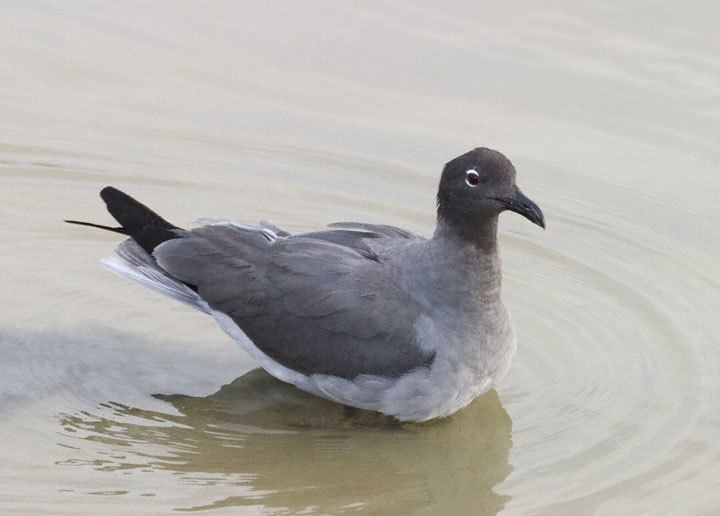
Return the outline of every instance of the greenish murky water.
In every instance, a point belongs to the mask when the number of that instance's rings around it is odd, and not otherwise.
[[[715,514],[720,503],[720,389],[718,224],[720,88],[720,8],[716,2],[638,4],[577,2],[439,5],[373,2],[359,7],[333,3],[26,2],[10,1],[0,15],[0,229],[3,308],[0,321],[0,513],[167,513],[211,510],[216,513],[561,514]],[[499,148],[514,162],[522,189],[543,207],[549,225],[544,233],[513,214],[501,217],[505,296],[520,335],[517,359],[501,386],[450,419],[410,426],[310,397],[268,377],[208,318],[103,271],[97,264],[118,242],[114,235],[62,225],[63,217],[110,223],[96,192],[108,183],[124,189],[181,226],[203,216],[228,216],[252,221],[267,218],[294,231],[316,229],[334,220],[385,222],[430,235],[438,175],[445,161],[477,145]]]

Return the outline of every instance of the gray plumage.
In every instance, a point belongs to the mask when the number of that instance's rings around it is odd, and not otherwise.
[[[127,195],[108,186],[101,194],[122,228],[104,228],[132,236],[118,248],[118,257],[104,262],[112,270],[210,314],[272,374],[303,389],[350,405],[378,410],[402,419],[420,420],[451,414],[494,385],[506,372],[515,349],[515,335],[500,296],[500,264],[496,238],[498,214],[509,209],[544,227],[542,211],[515,186],[515,169],[502,153],[479,147],[451,161],[444,167],[438,191],[438,225],[430,240],[392,226],[347,222],[331,224],[329,230],[293,235],[265,221],[253,226],[223,219],[206,219],[207,225],[190,230],[179,229]]]
[[[304,374],[326,374],[346,378],[369,374],[397,377],[414,368],[429,365],[434,355],[422,351],[414,342],[413,325],[420,315],[420,307],[405,293],[397,288],[391,264],[384,255],[407,244],[407,238],[396,241],[376,232],[331,231],[268,239],[260,232],[231,225],[214,225],[179,233],[181,237],[164,243],[155,250],[154,256],[161,268],[182,281],[196,286],[198,294],[213,308],[229,315],[259,349],[281,364]]]

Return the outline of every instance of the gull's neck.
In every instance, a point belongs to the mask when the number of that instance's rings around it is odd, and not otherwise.
[[[424,246],[423,257],[416,263],[408,264],[408,270],[419,267],[412,281],[417,284],[419,290],[433,295],[435,303],[439,306],[461,306],[463,310],[481,309],[481,305],[485,306],[500,302],[501,279],[501,262],[497,245],[497,217],[493,217],[480,227],[475,227],[471,233],[459,232],[440,218],[433,236]]]
[[[456,224],[446,221],[442,216],[438,216],[436,228],[432,240],[441,241],[459,249],[464,249],[468,252],[473,253],[477,253],[478,257],[497,254],[497,238],[498,216],[494,215],[477,223],[469,224]]]

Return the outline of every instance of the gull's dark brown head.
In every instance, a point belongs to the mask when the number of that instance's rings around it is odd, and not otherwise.
[[[500,152],[486,148],[476,148],[448,162],[443,170],[437,195],[439,219],[457,229],[460,234],[471,235],[489,221],[493,222],[501,212],[508,210],[516,212],[541,227],[545,228],[544,216],[539,207],[519,190],[516,184],[516,171],[511,162]]]

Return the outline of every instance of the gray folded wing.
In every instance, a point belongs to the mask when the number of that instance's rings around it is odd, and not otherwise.
[[[167,241],[155,250],[154,255],[160,267],[176,278],[197,287],[199,295],[214,309],[229,315],[260,350],[284,366],[305,374],[328,374],[350,379],[363,374],[398,376],[412,369],[430,364],[434,355],[423,350],[416,344],[414,324],[421,315],[419,307],[393,281],[392,271],[383,252],[397,244],[391,239],[408,240],[420,238],[408,233],[401,236],[382,226],[362,227],[362,231],[334,230],[295,236],[281,237],[258,228],[228,224],[206,226],[182,233],[180,238]]]
[[[403,229],[387,225],[352,222],[336,222],[328,225],[331,228],[343,228],[347,229],[360,230],[378,235],[380,237],[385,237],[412,240],[425,240],[422,236],[413,233]]]

